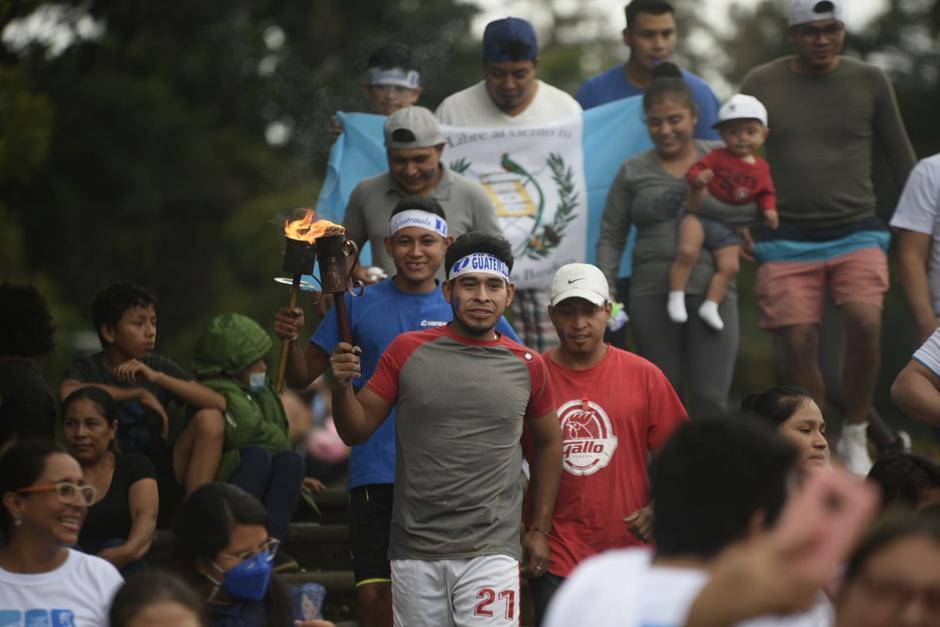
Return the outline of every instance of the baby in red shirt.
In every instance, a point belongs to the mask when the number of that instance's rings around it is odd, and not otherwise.
[[[739,254],[742,241],[733,227],[693,214],[702,196],[709,193],[724,203],[742,205],[755,202],[762,213],[765,224],[776,229],[779,222],[776,207],[776,197],[768,163],[755,155],[768,135],[766,107],[753,96],[736,94],[719,109],[719,120],[715,126],[726,146],[714,149],[689,169],[687,176],[691,187],[685,214],[680,223],[677,256],[671,268],[667,309],[671,320],[677,323],[686,323],[685,288],[703,247],[710,249],[715,257],[716,272],[710,280],[704,300],[698,310],[699,317],[714,330],[722,330],[724,326],[718,307],[739,270]]]

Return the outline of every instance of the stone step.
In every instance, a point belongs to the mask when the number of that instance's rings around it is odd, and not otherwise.
[[[312,495],[318,511],[314,510],[305,500],[301,498],[294,516],[294,521],[312,521],[327,524],[348,524],[348,494],[345,490],[337,489],[329,489],[322,492]]]
[[[337,570],[350,570],[352,566],[349,531],[347,524],[322,524],[310,522],[293,522],[290,527],[288,538],[282,545],[283,550],[296,560],[304,569]]]

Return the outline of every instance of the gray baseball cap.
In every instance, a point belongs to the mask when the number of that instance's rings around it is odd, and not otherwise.
[[[409,106],[392,113],[387,119],[384,126],[385,143],[386,149],[409,148],[423,148],[436,146],[445,143],[445,139],[441,136],[439,124],[433,113],[425,107],[417,106]]]
[[[798,25],[811,22],[831,19],[844,22],[844,9],[842,0],[792,0],[789,17],[788,25],[792,27]]]

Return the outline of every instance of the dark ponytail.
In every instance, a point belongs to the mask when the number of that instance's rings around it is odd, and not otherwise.
[[[657,104],[664,99],[670,98],[689,108],[692,112],[697,112],[697,107],[688,86],[683,78],[681,70],[674,64],[670,62],[661,62],[653,68],[651,81],[643,95],[643,105],[644,111],[648,111],[651,107]]]
[[[809,391],[803,387],[791,385],[786,385],[772,388],[759,392],[749,394],[741,402],[741,413],[761,420],[773,427],[777,428],[794,414],[803,402],[807,400],[813,400]]]

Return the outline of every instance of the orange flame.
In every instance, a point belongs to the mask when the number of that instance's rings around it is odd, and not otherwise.
[[[331,231],[335,234],[344,234],[345,230],[343,226],[336,224],[324,219],[314,221],[315,212],[311,209],[306,209],[306,213],[304,217],[299,219],[285,221],[284,235],[293,240],[305,241],[313,245],[315,239],[324,235]]]

